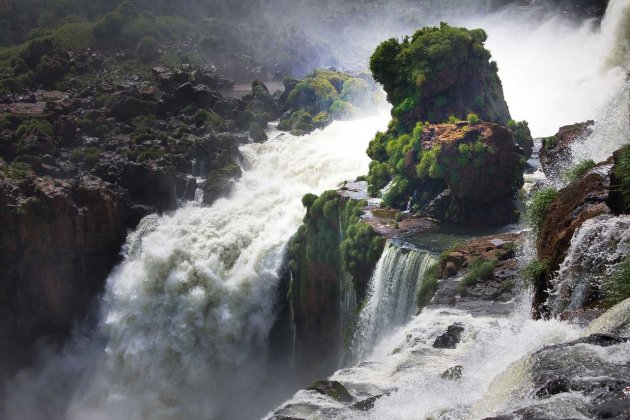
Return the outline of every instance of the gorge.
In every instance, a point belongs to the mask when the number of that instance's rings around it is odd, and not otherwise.
[[[0,356],[0,419],[95,419],[441,419],[628,418],[630,414],[630,212],[630,85],[628,81],[630,0],[603,2],[418,2],[409,18],[407,1],[373,2],[364,8],[325,2],[317,12],[302,4],[243,2],[239,10],[222,1],[199,26],[212,29],[198,39],[164,35],[165,9],[139,1],[88,11],[81,25],[95,24],[96,43],[79,52],[13,31],[11,45],[26,36],[22,47],[0,49],[3,66],[0,113],[0,262]],[[156,24],[158,47],[145,64],[126,47],[100,45],[97,27],[110,21],[122,22],[121,41],[148,20]],[[225,29],[225,22],[268,21],[270,15],[255,12],[259,6],[301,25],[288,40],[267,27],[267,46],[248,51],[257,35]],[[327,52],[329,35],[317,34],[318,27],[357,15]],[[51,59],[65,69],[57,80],[43,80]],[[245,95],[226,77],[253,82]],[[20,70],[42,48],[31,71]],[[284,90],[269,90],[279,75]],[[193,11],[185,9],[181,18],[193,21]],[[238,55],[216,48],[222,41]],[[190,55],[177,64],[170,54]]]

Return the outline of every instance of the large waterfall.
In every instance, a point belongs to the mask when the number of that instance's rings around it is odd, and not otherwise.
[[[372,277],[366,303],[359,316],[358,324],[355,336],[355,355],[360,359],[365,357],[372,350],[373,346],[386,336],[393,333],[396,328],[404,325],[415,311],[415,293],[425,271],[434,261],[429,253],[399,246],[388,241]]]
[[[366,172],[369,160],[364,151],[376,131],[386,126],[388,115],[385,109],[381,114],[352,121],[336,122],[324,130],[302,137],[272,131],[270,140],[263,144],[249,144],[242,148],[245,171],[229,198],[220,199],[211,207],[199,207],[192,204],[164,217],[149,216],[129,238],[126,248],[127,259],[109,276],[98,333],[107,342],[103,352],[96,356],[95,368],[74,393],[68,409],[57,408],[58,419],[159,419],[252,418],[262,397],[259,386],[265,375],[266,338],[275,319],[276,291],[287,241],[300,225],[304,212],[300,197],[309,192],[321,192]],[[32,402],[21,400],[24,393],[36,396],[44,379],[37,379],[21,388],[17,383],[8,404],[10,420],[52,418],[44,403],[34,407]]]

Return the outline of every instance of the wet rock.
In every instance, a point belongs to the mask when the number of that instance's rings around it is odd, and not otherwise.
[[[611,163],[603,163],[593,170],[589,172],[581,179],[560,190],[557,197],[550,205],[547,210],[547,215],[537,238],[537,254],[539,259],[547,262],[549,266],[549,272],[556,272],[565,258],[575,231],[581,227],[585,221],[598,216],[611,213],[607,201],[609,197]],[[539,316],[546,316],[548,309],[544,305],[548,296],[548,291],[554,287],[548,278],[543,281],[537,282],[533,305],[535,313]]]
[[[441,378],[449,380],[457,380],[461,379],[463,371],[463,366],[459,365],[452,367],[443,372],[440,376]]]
[[[457,345],[461,339],[461,335],[464,331],[464,326],[458,323],[456,323],[448,327],[446,332],[441,335],[437,337],[433,344],[433,348],[448,349],[455,349]]]
[[[626,397],[626,399],[614,401],[607,401],[603,403],[597,407],[593,410],[596,418],[601,419],[616,419],[621,420],[630,418],[630,399]]]
[[[374,408],[375,402],[387,394],[382,394],[384,395],[377,395],[360,401],[352,405],[352,408],[359,411],[368,411]]]
[[[556,135],[544,139],[540,151],[540,162],[543,170],[547,177],[557,177],[562,171],[566,162],[570,160],[571,156],[571,146],[576,142],[583,139],[591,133],[594,122],[592,120],[585,122],[561,127]]]
[[[336,381],[322,380],[318,380],[305,389],[311,390],[334,399],[340,402],[352,402],[354,399],[348,391],[340,382]]]

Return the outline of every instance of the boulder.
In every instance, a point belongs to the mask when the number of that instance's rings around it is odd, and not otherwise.
[[[448,349],[455,349],[457,345],[461,339],[461,335],[464,331],[464,326],[458,323],[455,323],[447,328],[445,332],[436,338],[433,344],[433,348]]]
[[[323,380],[318,380],[306,388],[307,390],[311,390],[334,399],[340,402],[352,402],[354,399],[348,391],[341,383],[337,381]]]

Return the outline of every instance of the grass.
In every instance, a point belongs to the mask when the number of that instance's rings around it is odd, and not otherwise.
[[[549,269],[549,263],[545,260],[534,260],[521,269],[521,275],[525,283],[525,284],[537,287],[540,285],[542,280],[547,276]]]
[[[465,293],[466,289],[480,280],[487,280],[492,278],[494,270],[499,262],[495,259],[485,261],[481,259],[476,259],[471,262],[466,274],[458,285],[458,291],[461,293]]]
[[[630,298],[630,255],[627,255],[610,278],[604,285],[605,302],[607,306],[611,307],[629,298]]]
[[[574,183],[584,177],[584,175],[596,166],[596,162],[591,159],[585,159],[573,165],[561,174],[562,179],[568,184]]]
[[[616,180],[615,187],[621,195],[622,203],[624,207],[624,211],[630,209],[630,145],[623,148],[615,162],[615,165],[613,169]]]
[[[550,205],[558,196],[558,192],[555,188],[549,187],[548,188],[544,188],[537,191],[533,194],[527,208],[526,219],[528,223],[533,229],[537,233],[543,225],[547,215],[547,211]]]

